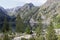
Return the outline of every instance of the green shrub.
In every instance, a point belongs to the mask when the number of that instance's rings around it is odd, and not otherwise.
[[[20,39],[22,40],[26,40],[28,39],[22,38]]]
[[[10,40],[9,36],[6,34],[5,34],[3,38],[3,40]]]
[[[31,37],[33,38],[28,39],[31,40],[35,40],[35,38]]]

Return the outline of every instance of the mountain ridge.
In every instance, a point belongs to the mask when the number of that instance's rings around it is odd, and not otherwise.
[[[18,7],[11,9],[8,10],[7,13],[8,11],[7,15],[11,17],[15,17],[15,19],[18,14],[19,13],[21,17],[24,21],[24,22],[28,24],[29,22],[29,20],[30,22],[32,18],[34,21],[37,21],[40,19],[41,16],[42,22],[45,26],[46,25],[50,24],[51,20],[53,19],[54,15],[58,14],[59,15],[60,10],[59,12],[60,8],[60,0],[47,0],[47,2],[41,6],[40,7],[36,6],[35,6],[31,3],[27,3],[23,6],[22,7]],[[36,22],[32,23],[35,24]],[[37,22],[37,23],[38,23],[39,22]]]

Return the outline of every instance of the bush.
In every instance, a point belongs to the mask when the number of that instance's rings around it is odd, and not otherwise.
[[[26,29],[26,33],[29,34],[31,34],[31,31],[29,25]]]
[[[22,40],[26,40],[28,39],[22,38],[20,39]]]
[[[35,38],[31,38],[28,40],[35,40]]]
[[[0,40],[2,40],[2,38],[0,38]]]
[[[10,40],[9,36],[6,34],[5,33],[3,40]]]

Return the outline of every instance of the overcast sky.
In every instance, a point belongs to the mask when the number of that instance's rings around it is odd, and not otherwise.
[[[22,6],[26,3],[32,3],[36,6],[39,6],[45,3],[47,0],[0,0],[0,6],[4,7],[5,9],[8,8],[12,8],[18,6]]]

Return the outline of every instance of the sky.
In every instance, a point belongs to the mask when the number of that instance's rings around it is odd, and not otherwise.
[[[4,7],[5,9],[9,8],[13,8],[18,6],[22,6],[26,3],[32,3],[36,6],[39,6],[45,3],[47,0],[0,0],[0,6]]]

